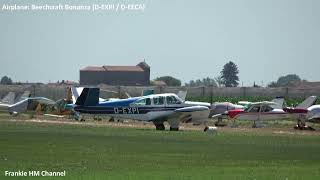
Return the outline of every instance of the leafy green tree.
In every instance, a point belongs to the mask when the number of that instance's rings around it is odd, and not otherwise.
[[[195,80],[197,81],[192,80],[188,82],[190,83],[186,83],[186,86],[192,87],[207,86],[212,86],[217,87],[217,85],[214,79],[212,79],[208,77],[206,78],[201,79],[203,80],[199,79]]]
[[[1,79],[0,84],[9,85],[13,84],[12,83],[11,77],[10,79],[8,76],[3,76]]]
[[[298,75],[294,74],[287,74],[289,75],[279,77],[277,81],[278,82],[272,82],[267,86],[270,87],[280,87],[289,86],[295,83],[300,82],[302,81],[301,79]],[[305,81],[307,80],[302,80]]]
[[[181,86],[181,82],[180,80],[175,78],[171,76],[161,76],[163,77],[158,77],[154,80],[157,81],[161,81],[165,82],[168,86]]]
[[[287,74],[289,75],[279,77],[278,81],[277,82],[278,86],[282,87],[283,86],[287,86],[291,84],[296,82],[300,82],[301,80],[299,76],[295,74]]]
[[[223,81],[223,84],[227,87],[237,87],[239,83],[238,84],[239,79],[238,75],[239,71],[237,65],[231,61],[229,61],[229,62],[225,64],[222,71],[221,72],[221,77]]]

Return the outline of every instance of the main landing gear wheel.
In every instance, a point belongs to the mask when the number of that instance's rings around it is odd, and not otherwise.
[[[156,128],[156,130],[165,130],[165,128],[164,124],[155,124]]]
[[[315,129],[309,126],[304,125],[306,126],[302,126],[298,124],[294,127],[294,129],[299,130],[306,130],[315,131]]]
[[[170,127],[170,131],[179,131],[179,127]]]

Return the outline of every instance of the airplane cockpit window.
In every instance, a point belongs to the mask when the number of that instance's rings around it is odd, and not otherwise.
[[[172,96],[167,96],[166,99],[168,105],[173,104],[181,104],[181,100],[180,102],[176,97]]]
[[[263,106],[261,110],[261,112],[269,112],[273,110],[273,108],[269,106]]]
[[[146,105],[151,105],[151,99],[150,98],[146,98]]]
[[[151,101],[150,98],[143,98],[145,99],[141,99],[134,102],[133,105],[142,106],[147,105],[151,105]]]
[[[163,105],[164,103],[164,97],[163,96],[159,96],[157,97],[153,97],[154,105]]]
[[[248,111],[251,112],[260,112],[260,106],[254,106]]]

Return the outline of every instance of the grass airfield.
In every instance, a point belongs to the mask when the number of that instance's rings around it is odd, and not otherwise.
[[[240,128],[220,127],[217,135],[204,133],[201,127],[182,127],[183,131],[175,132],[154,130],[152,125],[95,122],[91,121],[82,124],[69,120],[47,120],[7,119],[3,117],[0,120],[0,179],[126,179],[241,179],[289,179],[320,179],[320,130],[311,132],[293,130],[291,124],[276,124],[271,127],[252,129],[246,124],[240,124]],[[4,177],[4,170],[15,171],[21,170],[26,171],[33,170],[66,171],[66,177]]]

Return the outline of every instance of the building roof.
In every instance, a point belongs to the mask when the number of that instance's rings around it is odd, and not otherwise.
[[[104,66],[102,67],[106,70],[104,71],[111,71],[115,72],[113,71],[120,72],[118,71],[125,72],[143,72],[144,70],[139,66]]]
[[[105,71],[105,69],[103,67],[99,66],[88,66],[80,70],[83,71]]]
[[[101,71],[118,72],[143,72],[146,70],[142,69],[144,68],[138,65],[136,66],[113,66],[105,65],[103,66],[88,66],[80,70],[81,71]]]

